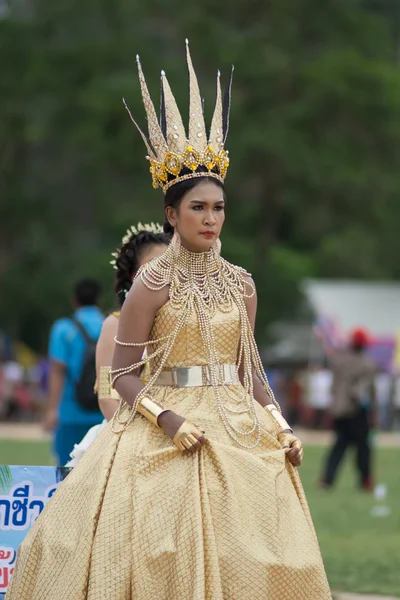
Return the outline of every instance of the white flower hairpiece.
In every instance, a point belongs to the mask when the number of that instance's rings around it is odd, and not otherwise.
[[[150,222],[152,223],[142,224],[140,221],[137,226],[133,225],[128,228],[126,232],[121,241],[122,245],[128,243],[132,235],[137,235],[141,232],[148,232],[152,233],[157,234],[163,233],[163,227],[158,223]],[[117,269],[116,262],[120,254],[120,249],[116,250],[118,251],[112,253],[113,258],[110,263],[116,271]]]

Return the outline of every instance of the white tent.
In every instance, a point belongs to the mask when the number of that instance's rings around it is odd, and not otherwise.
[[[365,282],[350,280],[308,280],[302,281],[302,289],[308,310],[304,311],[304,321],[274,323],[269,329],[269,335],[273,341],[262,351],[265,362],[294,363],[321,361],[324,355],[322,347],[314,332],[314,325],[318,322],[320,317],[324,317],[334,326],[336,341],[344,344],[350,331],[358,327],[363,327],[373,336],[380,338],[390,338],[394,340],[400,333],[400,284],[394,283]]]
[[[370,282],[365,282],[350,280],[310,280],[303,281],[302,288],[307,300],[316,316],[326,316],[332,319],[345,334],[357,327],[365,327],[370,334],[377,336],[386,336],[395,337],[400,331],[400,283]]]

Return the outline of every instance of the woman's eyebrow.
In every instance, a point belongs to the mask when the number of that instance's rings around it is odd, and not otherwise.
[[[190,200],[190,203],[202,204],[203,205],[208,203],[208,202],[200,200]],[[222,199],[214,202],[212,203],[214,204],[223,204],[225,201]]]

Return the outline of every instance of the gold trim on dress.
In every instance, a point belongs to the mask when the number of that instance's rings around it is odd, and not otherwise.
[[[111,366],[101,366],[99,370],[98,391],[98,400],[109,400],[107,399],[121,400],[121,398],[117,391],[111,386]]]

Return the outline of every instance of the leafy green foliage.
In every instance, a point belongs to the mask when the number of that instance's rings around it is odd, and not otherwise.
[[[259,334],[272,319],[295,314],[299,301],[297,285],[302,276],[392,278],[400,275],[398,232],[399,207],[400,76],[395,63],[390,15],[359,2],[270,0],[266,2],[204,3],[184,7],[175,0],[166,4],[156,0],[146,2],[91,0],[61,0],[56,3],[40,0],[22,13],[14,8],[0,20],[0,67],[2,75],[0,142],[0,274],[1,285],[0,326],[39,350],[45,347],[48,325],[59,315],[69,311],[70,288],[77,277],[89,274],[99,277],[105,286],[104,307],[113,306],[113,274],[108,264],[109,256],[129,224],[142,220],[163,220],[162,197],[151,189],[143,145],[122,107],[121,97],[126,97],[140,123],[145,124],[134,58],[139,51],[154,99],[158,97],[158,72],[165,68],[183,114],[187,113],[187,84],[184,59],[184,37],[189,38],[209,118],[213,109],[215,81],[212,73],[219,67],[226,76],[231,62],[235,64],[232,116],[228,147],[233,161],[227,181],[228,217],[223,236],[224,256],[248,268],[256,278],[259,296]]]

